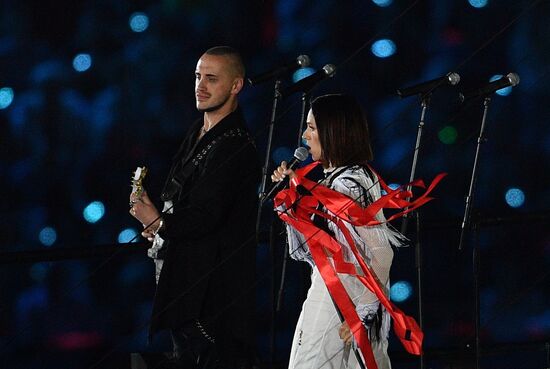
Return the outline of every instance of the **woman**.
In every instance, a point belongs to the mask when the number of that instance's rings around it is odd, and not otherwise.
[[[354,199],[362,208],[381,197],[381,191],[376,179],[367,166],[373,157],[368,128],[362,109],[355,99],[346,95],[325,95],[313,100],[307,119],[307,128],[303,135],[313,160],[322,162],[325,176],[321,184]],[[289,368],[298,369],[359,368],[355,355],[349,352],[353,337],[346,322],[341,322],[338,312],[309,250],[305,236],[287,224],[288,241],[291,255],[294,259],[307,262],[312,266],[311,284],[298,321],[292,345]],[[338,276],[354,305],[358,315],[367,328],[375,360],[379,369],[392,368],[387,352],[390,317],[375,295],[353,275],[339,273]],[[362,258],[375,275],[387,294],[389,287],[389,273],[393,255],[392,245],[397,246],[401,244],[402,236],[385,224],[374,226],[355,226],[345,221],[345,226],[349,231]],[[319,215],[313,217],[313,223],[335,238],[341,244],[345,261],[353,263],[359,270],[359,263],[347,244],[341,228]],[[280,181],[287,177],[293,178],[297,175],[282,162],[271,177],[274,182]],[[385,221],[384,215],[380,211],[376,216],[377,221]],[[331,261],[330,253],[325,247],[325,252]],[[322,208],[320,210],[330,214],[329,210]]]

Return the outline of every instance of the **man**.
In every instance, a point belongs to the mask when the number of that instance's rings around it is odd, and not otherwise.
[[[150,334],[166,328],[171,330],[177,367],[188,368],[249,368],[253,340],[252,319],[254,312],[255,226],[257,209],[257,189],[260,173],[256,150],[246,130],[243,114],[238,105],[237,96],[243,87],[245,71],[241,58],[234,48],[222,46],[209,49],[200,58],[196,67],[195,95],[197,109],[203,113],[202,118],[192,126],[176,155],[162,195],[165,210],[161,215],[145,192],[139,199],[131,196],[132,207],[130,213],[146,227],[142,235],[154,243],[148,254],[157,259],[158,283],[154,302]]]

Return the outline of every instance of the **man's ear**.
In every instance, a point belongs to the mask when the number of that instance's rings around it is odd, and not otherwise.
[[[241,91],[244,85],[244,79],[242,78],[236,78],[234,81],[232,86],[231,93],[236,95],[237,94]]]

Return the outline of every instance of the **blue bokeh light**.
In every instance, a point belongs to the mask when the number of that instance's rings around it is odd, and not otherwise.
[[[83,209],[83,216],[86,221],[90,223],[95,223],[101,219],[104,216],[105,212],[105,208],[102,202],[98,201],[93,201]]]
[[[42,244],[43,245],[48,247],[53,245],[56,242],[57,238],[57,233],[55,229],[51,227],[44,227],[39,233],[39,237],[38,235],[39,240]]]
[[[512,86],[507,86],[509,87],[502,88],[496,91],[496,94],[503,96],[506,96],[510,94],[512,90]],[[495,75],[490,78],[490,82],[496,81],[497,80],[503,77],[503,75],[498,74],[496,75]]]
[[[396,50],[397,49],[395,44],[392,40],[388,39],[382,39],[374,42],[371,48],[372,53],[377,57],[382,58],[386,58],[395,54]]]
[[[393,0],[373,0],[373,3],[380,7],[386,7],[392,4]]]
[[[517,208],[522,206],[524,204],[525,200],[525,195],[523,191],[521,189],[517,188],[512,188],[508,189],[505,195],[505,200],[508,205],[513,208]]]
[[[473,7],[477,8],[481,8],[485,7],[488,3],[488,0],[468,0],[469,4]]]
[[[393,190],[395,190],[400,187],[400,185],[395,183],[392,183],[388,184],[388,187]],[[382,189],[381,192],[382,195],[386,195],[387,193],[386,191]]]
[[[127,243],[131,241],[133,242],[137,242],[137,232],[135,229],[131,228],[126,228],[119,233],[118,238],[118,242],[121,243]]]
[[[410,283],[406,281],[398,281],[391,286],[390,291],[390,299],[393,301],[398,302],[402,302],[406,300],[411,297],[412,293],[412,287]]]
[[[2,87],[4,88],[0,88],[0,110],[3,109],[7,108],[13,102],[14,96],[14,92],[12,88],[8,87]]]
[[[83,72],[89,69],[92,65],[92,58],[90,54],[85,53],[81,53],[77,55],[76,55],[73,60],[73,68],[78,72]]]
[[[149,20],[148,16],[144,13],[140,12],[136,12],[132,14],[131,15],[129,19],[129,25],[132,31],[139,33],[144,31],[148,28],[149,24]]]
[[[307,77],[313,74],[316,71],[312,68],[308,67],[304,68],[301,68],[294,72],[293,76],[292,77],[293,82],[297,82],[302,79]]]

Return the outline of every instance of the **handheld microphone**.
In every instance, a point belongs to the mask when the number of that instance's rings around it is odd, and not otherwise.
[[[311,75],[307,77],[302,79],[286,88],[287,89],[282,90],[281,95],[283,98],[291,95],[296,92],[309,92],[317,84],[323,80],[332,77],[335,73],[336,67],[332,64],[326,64],[324,67]]]
[[[453,85],[457,85],[460,81],[460,75],[455,72],[448,72],[445,76],[441,77],[411,86],[397,90],[397,94],[402,98],[414,95],[420,94],[429,93],[433,91],[440,86],[448,84]]]
[[[309,56],[305,55],[299,55],[296,59],[291,62],[281,66],[273,68],[272,70],[265,72],[254,77],[248,78],[249,85],[256,85],[274,78],[280,77],[297,69],[306,67],[310,65],[310,60]]]
[[[306,160],[309,154],[308,149],[304,147],[299,147],[295,150],[293,159],[290,160],[287,166],[287,169],[293,169],[298,163],[303,161]],[[264,200],[268,198],[286,182],[287,181],[280,181],[275,184],[263,198],[262,200]]]
[[[463,102],[472,98],[488,95],[500,89],[511,86],[513,87],[519,84],[520,80],[519,75],[515,73],[510,73],[497,80],[491,82],[477,89],[467,92],[459,94],[460,100]]]

